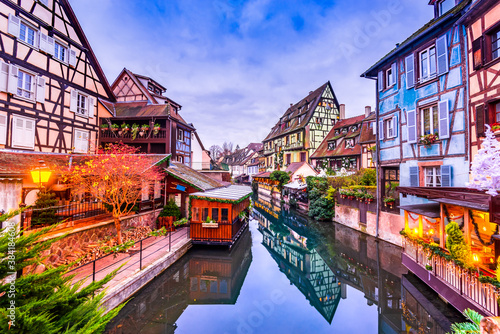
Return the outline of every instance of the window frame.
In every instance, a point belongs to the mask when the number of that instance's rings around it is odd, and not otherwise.
[[[395,83],[394,77],[392,71],[392,66],[385,70],[385,87],[386,89],[393,86]]]
[[[66,64],[68,63],[69,55],[69,47],[63,43],[58,40],[55,40],[54,43],[54,48],[53,59],[54,59],[63,63]],[[63,51],[64,49],[63,59],[59,58],[57,55],[57,46],[59,46]]]
[[[418,56],[418,78],[417,83],[424,83],[434,79],[438,77],[437,58],[437,54],[436,41],[433,41],[432,44],[428,45],[422,49],[417,52]],[[426,52],[428,53],[427,60],[427,70],[428,72],[426,77],[423,76],[422,55]],[[434,74],[431,74],[430,50],[434,48]]]
[[[15,93],[16,98],[18,98],[32,102],[36,101],[36,90],[35,90],[37,82],[37,75],[34,73],[30,71],[23,68],[18,68],[18,79],[16,87],[16,95]],[[30,86],[31,88],[30,93],[30,97],[27,97],[21,94],[20,96],[19,91],[19,90],[23,91],[27,91],[26,90],[25,88],[20,88],[19,85],[19,80],[21,76],[21,74],[26,75],[31,77],[31,82]],[[24,79],[23,81],[23,87],[25,84]]]
[[[427,187],[442,187],[442,183],[441,166],[425,166],[424,168],[423,166],[424,178],[424,186]],[[428,182],[428,177],[431,176],[432,180],[429,184]],[[431,171],[431,175],[429,175],[428,176],[428,171]]]
[[[181,128],[177,128],[177,141],[180,142],[184,142],[184,130]]]
[[[420,117],[420,136],[422,136],[427,135],[424,128],[425,126],[425,110],[428,109],[430,110],[432,115],[430,115],[430,133],[428,134],[436,134],[440,137],[439,124],[439,109],[438,104],[431,104],[429,105],[423,106],[419,109]],[[434,118],[434,113],[435,112],[437,117],[436,121],[437,123],[435,129],[433,124]]]
[[[13,148],[30,149],[34,150],[35,148],[36,126],[36,119],[28,117],[17,115],[13,115],[11,119],[12,124],[11,125],[11,145]],[[26,120],[28,120],[32,121],[34,125],[33,130],[33,135],[32,140],[29,141],[33,143],[29,145],[26,145],[14,144],[14,137],[16,134],[19,135],[19,131],[15,131],[16,127],[15,122],[16,124],[17,119],[23,119],[24,125],[25,125]],[[24,138],[26,128],[25,126],[23,129],[24,130],[22,135]]]
[[[90,131],[87,131],[80,129],[75,128],[74,131],[73,148],[74,146],[73,152],[76,153],[89,153],[90,135],[91,137]],[[76,145],[77,144],[76,139],[77,141],[78,132],[84,134],[82,133],[86,133],[87,135],[87,142],[86,151],[78,150],[76,149],[78,149]]]
[[[176,158],[177,162],[182,163],[184,163],[184,156],[180,155],[176,155],[178,156]]]
[[[336,144],[336,140],[335,140],[328,142],[327,149],[327,150],[331,151],[336,149],[337,145]]]
[[[439,1],[437,5],[438,13],[438,17],[439,17],[445,14],[451,10],[457,5],[455,4],[453,4],[452,7],[443,12],[442,6],[445,2],[449,1],[449,3],[453,3],[456,1],[454,0],[441,0],[443,1]]]
[[[17,38],[18,41],[21,42],[26,45],[35,49],[38,49],[39,39],[39,34],[38,36],[39,29],[35,27],[31,24],[22,18],[18,16],[19,20],[20,20],[19,27],[19,35]],[[26,40],[22,39],[21,36],[21,31],[23,26],[27,28],[25,29],[30,29],[33,31],[33,44],[29,43],[28,38],[28,30],[26,30],[25,36]]]
[[[77,102],[77,107],[75,113],[77,115],[81,117],[85,117],[88,118],[89,116],[89,96],[79,91],[77,93],[77,99],[76,104]],[[83,100],[83,106],[82,108],[81,104]]]

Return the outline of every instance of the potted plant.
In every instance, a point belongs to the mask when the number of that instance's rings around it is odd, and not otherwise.
[[[110,129],[114,132],[118,130],[119,129],[119,125],[117,124],[112,124]]]
[[[202,227],[207,228],[218,228],[218,223],[214,221],[209,217],[207,215],[206,221],[202,223]]]
[[[153,127],[153,134],[156,135],[159,133],[161,126],[160,128],[160,124],[156,123],[155,123]]]
[[[439,139],[437,134],[426,134],[428,135],[421,136],[419,143],[423,145],[427,148],[428,148],[433,144]]]
[[[358,201],[359,199],[359,202],[363,202],[365,197],[365,194],[361,192],[355,192],[355,196]]]
[[[149,130],[150,126],[149,124],[144,124],[141,126],[141,130],[145,132],[147,132]]]
[[[395,202],[395,198],[394,198],[390,196],[389,196],[385,198],[384,197],[384,202],[386,207],[392,208],[393,207]]]
[[[495,132],[499,130],[500,130],[500,123],[493,123],[491,127],[492,131]]]
[[[126,123],[122,123],[121,126],[121,133],[119,134],[123,135],[127,133],[130,129],[130,125]]]
[[[100,128],[104,131],[108,130],[108,124],[106,123],[104,123],[100,125]]]
[[[181,227],[187,224],[188,223],[188,219],[187,218],[183,218],[179,220],[178,220],[173,223],[174,227]]]
[[[373,202],[374,200],[374,196],[371,194],[365,194],[365,203],[368,204]]]
[[[139,129],[139,125],[135,123],[133,123],[131,128],[132,140],[135,140]]]
[[[354,191],[348,191],[347,196],[349,200],[354,200],[356,197]]]

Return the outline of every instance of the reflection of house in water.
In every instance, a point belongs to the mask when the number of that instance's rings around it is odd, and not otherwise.
[[[345,291],[323,259],[315,250],[307,247],[310,244],[307,236],[298,233],[293,229],[264,212],[254,211],[256,217],[259,222],[259,230],[263,236],[263,244],[277,263],[280,269],[287,277],[301,292],[327,321],[331,323],[340,300],[342,294],[345,299]]]
[[[116,318],[108,325],[108,334],[149,333],[174,333],[177,327],[176,321],[190,304],[235,304],[246,276],[252,260],[250,231],[246,230],[230,252],[225,249],[192,249],[131,299]]]

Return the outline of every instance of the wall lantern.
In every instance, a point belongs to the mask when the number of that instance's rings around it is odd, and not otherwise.
[[[44,161],[40,160],[39,162],[41,166],[36,168],[30,172],[34,183],[39,184],[46,183],[49,181],[52,171],[48,168],[45,165]]]

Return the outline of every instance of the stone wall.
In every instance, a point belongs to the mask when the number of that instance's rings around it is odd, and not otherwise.
[[[376,213],[368,211],[367,214],[367,221],[366,225],[360,222],[360,214],[359,209],[337,203],[335,207],[335,221],[341,224],[373,236],[376,236]],[[399,246],[402,246],[402,240],[399,233],[404,227],[404,217],[399,215],[385,212],[380,212],[379,221],[379,238]]]
[[[72,261],[77,259],[83,255],[85,250],[110,236],[112,237],[116,236],[116,229],[112,219],[106,218],[106,220],[90,222],[84,226],[56,230],[44,236],[43,240],[55,238],[68,233],[64,238],[53,243],[50,248],[42,253],[42,256],[47,256],[45,263],[56,266],[64,263],[67,258]],[[132,215],[122,219],[121,224],[122,233],[131,228],[143,226],[147,226],[153,229],[156,227],[156,220],[161,210],[159,210]],[[45,268],[37,268],[38,272]]]

